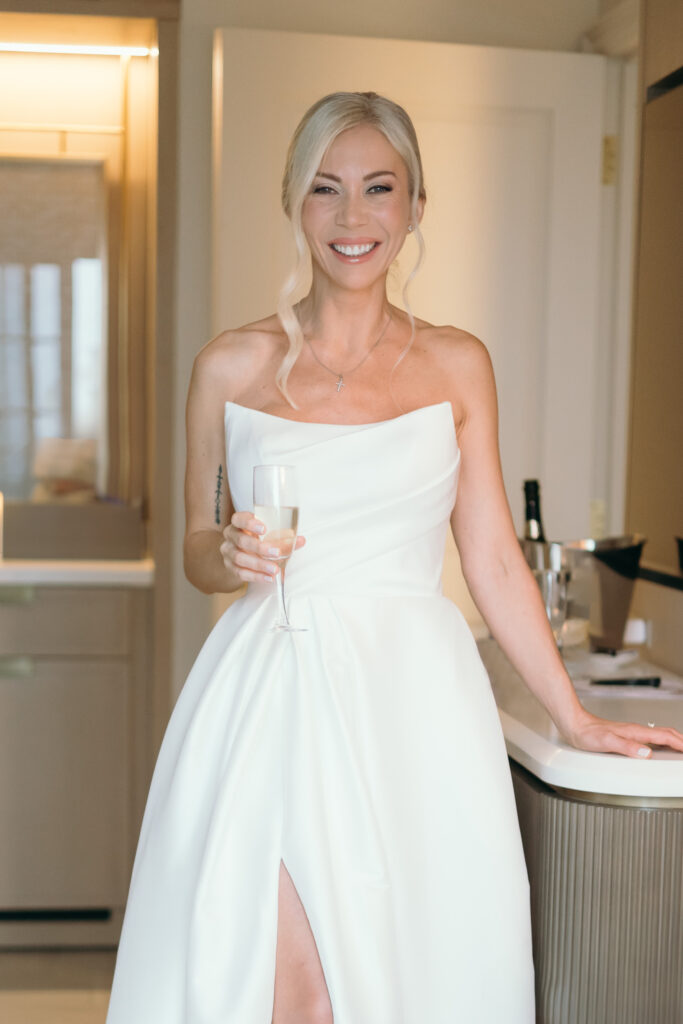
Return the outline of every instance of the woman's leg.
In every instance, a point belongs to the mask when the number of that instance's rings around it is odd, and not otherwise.
[[[272,1024],[332,1024],[333,1018],[329,995],[317,948],[305,910],[287,869],[281,860],[280,867],[278,907],[278,920],[274,1001]]]

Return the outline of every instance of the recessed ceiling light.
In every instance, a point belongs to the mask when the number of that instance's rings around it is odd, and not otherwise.
[[[126,46],[112,46],[56,44],[0,42],[0,52],[84,55],[125,56],[135,57],[158,56],[158,48]]]

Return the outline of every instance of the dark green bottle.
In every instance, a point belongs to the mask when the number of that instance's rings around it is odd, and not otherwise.
[[[538,480],[524,480],[525,516],[524,539],[541,542],[546,541],[541,515],[540,496],[540,489]]]

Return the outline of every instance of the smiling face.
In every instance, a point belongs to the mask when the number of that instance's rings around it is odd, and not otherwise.
[[[381,131],[366,123],[343,131],[331,144],[302,206],[302,227],[312,254],[314,274],[320,273],[342,287],[357,289],[369,286],[386,273],[402,247],[411,217],[411,201],[407,168],[403,160]],[[417,211],[420,217],[422,204],[421,200]]]

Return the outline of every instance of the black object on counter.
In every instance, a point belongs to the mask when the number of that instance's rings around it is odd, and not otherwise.
[[[590,685],[605,685],[644,686],[659,687],[661,682],[661,677],[653,676],[647,677],[621,677],[599,678],[590,678]]]

